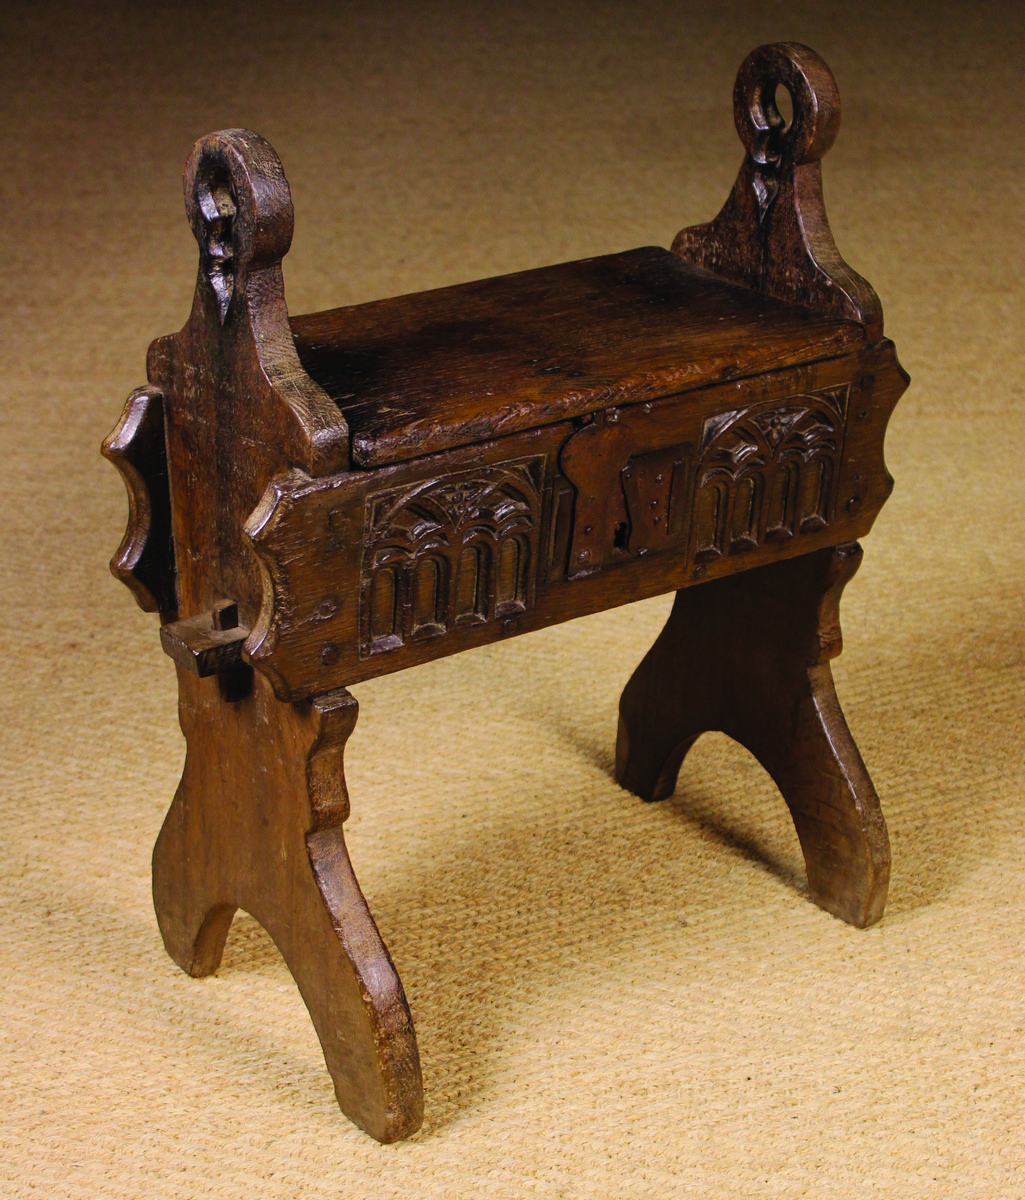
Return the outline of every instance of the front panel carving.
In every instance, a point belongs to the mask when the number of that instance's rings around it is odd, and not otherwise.
[[[405,644],[524,611],[534,603],[545,457],[534,456],[492,466],[477,468],[372,494],[367,498],[361,588],[361,656],[393,651]]]
[[[766,543],[779,542],[826,527],[834,517],[836,488],[842,453],[849,386],[845,385],[721,413],[706,419],[703,427],[694,506],[694,559],[699,562],[748,551]]]

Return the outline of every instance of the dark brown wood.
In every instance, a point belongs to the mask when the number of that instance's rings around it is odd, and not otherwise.
[[[810,895],[822,908],[859,927],[871,925],[882,916],[890,874],[890,847],[878,797],[845,721],[835,693],[829,661],[842,650],[838,611],[841,591],[860,565],[862,550],[857,545],[825,550],[678,592],[668,624],[627,685],[621,698],[615,774],[622,786],[649,801],[672,795],[683,759],[703,731],[721,730],[749,749],[772,776],[789,806],[805,857]]]
[[[211,625],[214,630],[220,632],[232,631],[239,628],[238,607],[234,601],[228,600],[223,600],[215,604],[211,614]]]
[[[184,185],[187,212],[201,252],[191,315],[181,332],[154,341],[148,355],[148,379],[163,392],[175,546],[189,548],[188,556],[179,554],[176,583],[179,615],[189,617],[210,611],[223,598],[238,602],[243,624],[251,627],[260,605],[261,576],[241,529],[273,475],[293,466],[315,475],[349,466],[348,430],[340,410],[303,370],[298,360],[288,321],[280,261],[292,242],[293,212],[287,182],[274,150],[253,131],[235,129],[213,134],[197,142],[186,166]]]
[[[205,679],[179,667],[180,717],[188,748],[184,775],[157,842],[153,858],[154,901],[165,948],[182,969],[197,977],[216,971],[235,909],[244,908],[267,929],[288,965],[314,1022],[343,1112],[374,1137],[385,1143],[413,1132],[422,1121],[422,1085],[414,1029],[401,983],[355,879],[341,827],[350,810],[343,772],[344,748],[359,713],[355,698],[341,690],[296,707],[279,703],[262,677],[243,666],[240,676]]]
[[[858,353],[602,413],[583,426],[571,421],[394,466],[311,479],[297,472],[276,478],[244,528],[266,572],[263,603],[244,651],[248,660],[271,678],[281,699],[297,699],[562,621],[797,555],[866,536],[893,486],[882,455],[884,428],[908,381],[887,341]],[[480,605],[474,619],[463,619],[456,607],[460,572],[467,563],[485,591],[495,588],[500,544],[512,538],[525,577],[516,589],[520,603]],[[501,505],[522,504],[515,527],[495,515],[495,496],[508,486]],[[574,449],[592,440],[598,444],[585,466],[573,467]],[[484,538],[481,563],[463,557]],[[649,520],[665,511],[664,533]]]
[[[626,543],[629,521],[620,480],[630,461],[636,446],[636,439],[630,424],[620,420],[617,412],[605,412],[565,439],[558,456],[562,472],[574,489],[575,497],[572,537],[566,572],[567,578],[576,580],[600,570],[605,562],[609,548],[621,548]]]
[[[748,746],[776,779],[799,829],[813,900],[857,926],[880,917],[890,858],[879,804],[837,705],[827,660],[839,651],[838,596],[861,556],[851,543],[867,534],[893,486],[882,455],[887,420],[907,385],[872,290],[837,255],[822,206],[819,160],[836,135],[840,105],[829,69],[806,47],[783,43],[754,51],[737,76],[734,114],[748,153],[729,201],[713,223],[682,231],[670,252],[653,247],[290,320],[280,270],[294,227],[289,189],[275,152],[251,130],[227,130],[199,140],[185,170],[186,207],[201,252],[193,309],[183,330],[150,346],[149,387],[134,393],[105,450],[129,486],[129,528],[112,566],[145,606],[161,612],[161,644],[177,662],[187,767],[154,853],[154,901],[169,954],[193,975],[215,970],[234,911],[242,906],[269,929],[295,977],[317,1028],[343,1111],[380,1141],[405,1135],[420,1123],[422,1094],[415,1036],[401,986],[351,869],[341,828],[348,811],[341,756],[357,715],[349,684],[668,590],[679,592],[670,622],[624,692],[617,758],[620,781],[648,799],[670,792],[686,750],[703,729],[722,729]],[[777,86],[790,89],[795,115],[787,127],[774,105]]]
[[[174,620],[177,610],[174,545],[171,535],[171,513],[164,431],[164,397],[158,388],[148,386],[134,390],[127,399],[120,423],[102,443],[101,452],[121,473],[128,494],[129,516],[125,536],[110,563],[111,572],[129,588],[144,611],[160,612],[162,621]]]
[[[363,467],[378,466],[530,429],[615,406],[651,400],[725,380],[833,356],[866,344],[864,328],[855,322],[824,318],[732,285],[660,248],[646,248],[292,319],[301,364],[342,409],[352,436],[353,460]]]
[[[211,612],[162,626],[160,633],[162,648],[175,662],[201,677],[208,677],[243,665],[242,651],[249,629],[238,624],[237,607],[232,601],[223,602]],[[223,612],[234,613],[226,627]]]
[[[826,63],[810,48],[797,43],[783,43],[754,49],[740,68],[734,91],[734,114],[737,131],[748,152],[726,206],[711,223],[681,230],[673,244],[673,252],[688,261],[768,296],[863,324],[868,342],[877,341],[883,334],[882,309],[875,291],[840,256],[829,227],[823,199],[820,160],[833,143],[839,129],[841,108],[836,82]],[[793,119],[788,125],[777,108],[776,93],[781,86],[791,94]]]

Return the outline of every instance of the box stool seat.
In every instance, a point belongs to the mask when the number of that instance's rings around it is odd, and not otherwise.
[[[162,646],[177,664],[185,771],[153,853],[153,890],[158,922],[170,957],[193,976],[216,971],[235,910],[243,907],[268,929],[308,1005],[343,1112],[381,1142],[409,1135],[422,1121],[423,1097],[416,1037],[402,986],[353,873],[342,830],[349,808],[342,757],[357,717],[353,683],[669,590],[677,596],[668,624],[623,691],[616,754],[618,782],[647,801],[671,795],[685,754],[703,730],[722,730],[748,748],[771,774],[790,809],[805,857],[811,899],[857,927],[881,917],[889,881],[889,843],[879,801],[835,696],[829,661],[840,652],[839,597],[862,559],[859,545],[893,487],[882,456],[886,422],[907,384],[872,288],[839,257],[824,212],[819,161],[836,136],[841,108],[831,72],[809,48],[790,43],[759,47],[742,64],[734,92],[735,122],[747,152],[731,196],[713,222],[681,231],[670,250],[648,247],[419,294],[290,318],[280,268],[294,229],[289,189],[275,151],[254,132],[234,128],[200,139],[185,168],[186,209],[201,252],[193,307],[185,327],[149,347],[148,385],[133,392],[104,449],[129,488],[129,527],[111,566],[145,609],[160,613]],[[791,93],[793,119],[780,117],[777,87]]]

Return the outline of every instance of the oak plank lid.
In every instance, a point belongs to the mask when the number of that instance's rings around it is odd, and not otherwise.
[[[350,429],[354,466],[375,467],[552,423],[600,409],[643,402],[724,381],[840,355],[865,344],[865,328],[857,322],[819,314],[729,282],[659,247],[647,247],[450,287],[292,318],[291,326],[301,366],[342,410]]]

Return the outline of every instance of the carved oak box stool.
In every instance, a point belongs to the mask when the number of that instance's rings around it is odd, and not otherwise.
[[[619,783],[649,801],[670,795],[685,754],[703,730],[722,730],[746,746],[772,775],[790,808],[803,850],[812,899],[858,927],[880,918],[889,882],[889,845],[877,796],[838,706],[828,661],[840,652],[839,597],[862,557],[856,539],[867,533],[892,487],[882,456],[885,425],[906,384],[872,288],[839,257],[824,214],[819,161],[836,136],[841,108],[831,71],[809,48],[783,43],[756,49],[741,66],[733,95],[736,124],[747,153],[728,203],[710,224],[682,230],[670,250],[647,248],[291,319],[285,305],[281,263],[294,231],[289,189],[274,150],[250,130],[227,130],[199,140],[185,168],[186,209],[201,251],[194,306],[183,330],[151,344],[147,386],[134,392],[103,451],[125,476],[130,502],[129,530],[111,565],[145,609],[160,612],[162,646],[177,664],[187,764],[152,857],[155,907],[167,952],[193,976],[215,971],[235,909],[248,910],[273,936],[310,1010],[343,1112],[381,1142],[415,1131],[423,1114],[418,1048],[403,989],[353,874],[341,829],[348,812],[342,754],[358,714],[349,684],[672,589],[678,594],[666,627],[622,693],[616,762]],[[779,116],[777,86],[791,93],[793,119]]]

